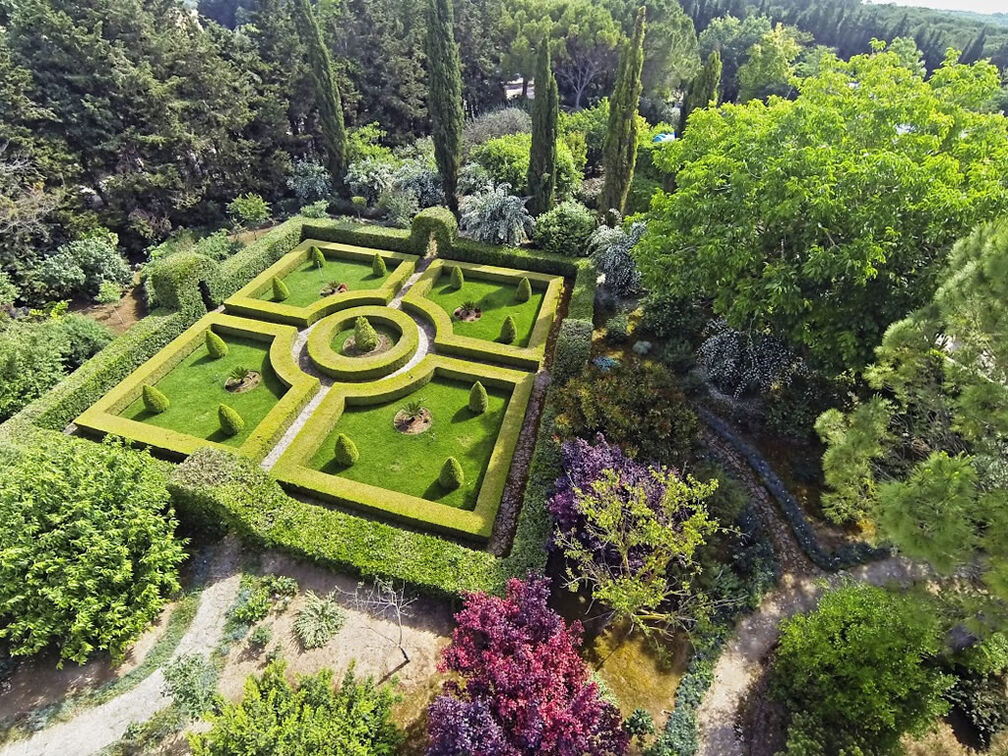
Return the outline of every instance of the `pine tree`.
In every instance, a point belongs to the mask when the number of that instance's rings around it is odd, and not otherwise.
[[[609,123],[604,146],[604,162],[605,178],[599,206],[603,213],[613,209],[622,214],[633,177],[637,150],[637,111],[642,88],[641,78],[645,21],[645,6],[638,9],[633,36],[626,45],[621,56],[615,85],[610,105]]]
[[[346,135],[341,97],[329,52],[323,41],[320,29],[311,8],[310,0],[293,0],[293,13],[299,34],[308,49],[317,102],[328,158],[328,167],[335,182],[341,186],[346,170]]]
[[[461,63],[458,45],[454,36],[454,16],[452,0],[428,0],[427,39],[426,43],[429,66],[428,80],[429,84],[428,108],[430,113],[436,160],[446,201],[453,214],[458,212],[456,194],[458,173],[461,159],[464,118],[462,100]]]
[[[532,116],[532,140],[527,180],[531,197],[529,208],[533,215],[539,215],[553,208],[557,165],[556,141],[558,114],[558,89],[556,80],[551,68],[548,37],[544,36],[540,46],[535,77],[535,97]]]
[[[719,52],[715,50],[709,55],[703,68],[696,78],[691,82],[681,110],[678,128],[681,136],[686,126],[688,115],[694,110],[718,104],[722,65]]]

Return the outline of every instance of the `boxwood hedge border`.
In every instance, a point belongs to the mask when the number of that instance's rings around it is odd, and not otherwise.
[[[307,344],[308,355],[315,367],[321,372],[335,379],[345,381],[359,381],[376,379],[388,375],[405,366],[419,348],[419,329],[415,321],[404,312],[386,307],[362,306],[340,311],[324,318],[318,322],[308,335]],[[372,356],[349,357],[338,352],[332,345],[333,336],[353,324],[357,317],[366,317],[372,325],[381,324],[399,333],[399,340],[386,351]]]

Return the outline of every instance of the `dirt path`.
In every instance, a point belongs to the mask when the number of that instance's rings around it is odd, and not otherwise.
[[[170,702],[161,693],[163,673],[159,668],[137,685],[121,695],[82,713],[67,721],[37,732],[32,737],[0,747],[0,756],[37,756],[41,754],[89,754],[94,753],[119,740],[131,723],[144,721]],[[239,543],[230,537],[215,558],[194,619],[174,652],[173,658],[182,654],[197,653],[208,656],[221,639],[226,613],[233,602],[240,582],[240,572],[238,564]]]
[[[931,576],[927,569],[902,558],[890,558],[824,577],[818,574],[795,577],[792,573],[782,576],[779,587],[765,597],[756,612],[740,621],[715,666],[713,682],[697,712],[700,756],[744,756],[744,746],[737,727],[738,713],[749,690],[761,673],[763,663],[777,642],[780,623],[790,616],[813,609],[826,587],[834,587],[850,580],[881,586],[895,582],[903,585]]]

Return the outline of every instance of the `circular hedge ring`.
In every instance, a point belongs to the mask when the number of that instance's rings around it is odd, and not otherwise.
[[[419,346],[419,329],[413,319],[402,311],[381,306],[360,306],[340,311],[321,319],[309,334],[307,344],[309,358],[319,371],[336,379],[350,381],[364,381],[386,376],[403,367],[416,352]],[[395,343],[385,351],[363,356],[349,356],[338,351],[341,345],[334,345],[332,340],[343,331],[353,327],[358,317],[365,317],[372,326],[386,328],[398,335]]]

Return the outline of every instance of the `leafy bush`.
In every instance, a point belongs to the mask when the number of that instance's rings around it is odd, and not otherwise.
[[[247,628],[265,618],[271,610],[282,610],[297,593],[298,589],[297,581],[290,577],[271,574],[260,576],[246,574],[242,576],[240,587],[234,603],[227,614],[230,622]]]
[[[526,277],[522,277],[517,286],[515,296],[517,302],[527,302],[530,300],[532,292],[530,280]]]
[[[208,329],[205,333],[205,344],[210,356],[215,359],[220,359],[227,355],[228,351],[228,347],[225,341],[216,333],[212,329]]]
[[[731,328],[721,319],[715,319],[708,327],[708,336],[700,346],[697,353],[699,363],[703,366],[710,381],[721,390],[738,398],[747,393],[765,394],[775,383],[788,382],[792,373],[803,371],[804,367],[797,356],[791,352],[783,341],[769,334],[757,333],[744,333]]]
[[[604,98],[592,107],[572,112],[561,111],[558,124],[560,133],[565,134],[579,133],[584,135],[586,150],[587,165],[590,171],[598,167],[602,159],[605,138],[608,130],[609,112],[609,103],[608,98]]]
[[[1005,694],[1006,680],[1000,675],[983,675],[978,677],[967,676],[959,677],[947,694],[947,698],[958,710],[962,712],[979,735],[983,745],[988,746],[992,737],[1002,730],[1008,729],[1008,698]]]
[[[462,168],[459,174],[457,188],[460,195],[466,195],[479,194],[488,191],[493,188],[494,182],[490,173],[481,164],[474,162],[468,162]]]
[[[351,438],[345,434],[340,433],[337,437],[335,445],[334,459],[340,466],[349,467],[355,464],[359,458],[359,452],[355,444]]]
[[[381,128],[379,122],[371,122],[349,130],[347,142],[347,159],[350,163],[365,158],[380,158],[391,159],[392,151],[387,147],[381,144],[381,140],[387,136],[387,132]]]
[[[51,328],[62,332],[67,337],[67,347],[63,354],[65,364],[68,370],[73,370],[79,367],[88,359],[102,349],[114,339],[113,333],[107,327],[87,316],[77,313],[67,313],[51,319]]]
[[[480,164],[487,170],[496,184],[507,183],[523,196],[528,193],[527,176],[529,166],[531,143],[531,133],[524,133],[500,137],[490,140],[473,150],[471,159]],[[580,184],[582,177],[568,146],[563,140],[557,140],[557,160],[556,193],[560,199],[570,197]]]
[[[631,251],[646,231],[646,224],[642,222],[633,222],[627,230],[620,226],[610,227],[605,225],[599,226],[589,238],[587,248],[599,272],[605,276],[605,286],[616,296],[625,297],[637,294],[641,288],[640,274]]]
[[[286,300],[290,294],[289,289],[283,280],[275,276],[272,278],[272,291],[274,299],[278,301]]]
[[[393,225],[400,228],[408,228],[413,218],[419,210],[420,206],[415,195],[404,191],[390,189],[382,192],[378,199],[378,208],[384,212],[387,220]]]
[[[508,315],[502,323],[499,339],[500,342],[506,344],[512,344],[515,340],[517,336],[517,330],[515,321],[512,315]]]
[[[378,157],[364,157],[349,164],[345,180],[351,192],[355,195],[364,197],[369,204],[375,204],[383,193],[392,189],[393,185],[393,178],[397,163],[394,159]]]
[[[468,121],[464,127],[463,136],[464,145],[467,151],[477,146],[499,137],[523,133],[531,133],[531,116],[527,111],[516,107],[508,107],[493,111],[484,113]]]
[[[596,216],[584,206],[572,200],[568,200],[559,204],[551,210],[537,217],[533,239],[536,246],[546,251],[571,257],[588,256],[588,241],[597,227]]]
[[[458,460],[454,457],[447,457],[439,475],[439,484],[446,490],[450,491],[458,489],[464,482],[464,472]]]
[[[379,344],[379,337],[377,333],[366,317],[360,316],[355,319],[354,334],[354,341],[355,349],[360,352],[369,352],[377,348]]]
[[[54,255],[42,259],[29,275],[30,286],[37,297],[63,299],[71,298],[80,293],[93,297],[97,296],[102,282],[109,281],[124,285],[130,281],[132,273],[124,258],[117,251],[118,237],[110,232],[100,232],[59,247]]]
[[[329,204],[328,200],[320,200],[300,207],[298,214],[305,217],[315,219],[328,217],[328,212]],[[366,200],[363,200],[364,205],[366,205]]]
[[[163,668],[164,684],[162,691],[163,695],[171,697],[179,708],[191,718],[198,718],[215,707],[218,699],[216,692],[218,673],[216,667],[200,654],[184,654],[167,663]]]
[[[642,332],[659,339],[667,339],[674,338],[684,340],[690,344],[691,352],[702,340],[702,332],[709,319],[708,315],[695,300],[651,293],[643,301],[643,313],[639,326]]]
[[[156,414],[160,414],[169,408],[170,402],[167,396],[153,385],[144,384],[142,388],[142,397],[146,410]]]
[[[552,364],[552,377],[555,383],[559,384],[581,373],[585,368],[591,353],[593,327],[591,321],[567,318],[561,324],[558,334]]]
[[[371,678],[358,682],[351,666],[338,690],[334,690],[332,671],[325,669],[315,675],[299,678],[297,690],[286,680],[284,661],[274,660],[267,665],[261,677],[252,676],[246,681],[244,698],[236,703],[224,703],[219,713],[206,715],[212,727],[208,732],[190,735],[190,745],[195,756],[232,756],[237,753],[310,754],[314,756],[338,756],[354,753],[376,756],[395,756],[403,738],[392,720],[391,709],[397,700],[389,687],[376,688]]]
[[[266,647],[272,640],[272,632],[267,624],[258,624],[249,634],[248,639],[248,644],[252,647],[260,650]]]
[[[232,407],[221,403],[218,408],[218,416],[221,429],[227,436],[234,436],[241,432],[244,428],[245,422],[238,411]]]
[[[227,206],[227,211],[236,227],[259,226],[269,219],[271,212],[270,206],[259,194],[249,193],[234,198]]]
[[[300,159],[293,162],[287,177],[287,187],[303,205],[328,199],[332,192],[332,177],[323,164],[317,161],[306,159]]]
[[[444,204],[444,195],[440,177],[432,159],[426,156],[420,156],[400,163],[393,172],[391,189],[395,191],[414,196],[419,208],[425,208]]]
[[[372,271],[373,275],[380,277],[387,275],[387,267],[384,259],[380,254],[376,253],[373,258],[372,263]]]
[[[302,646],[307,649],[313,649],[323,647],[336,634],[343,625],[345,620],[344,614],[337,601],[334,593],[330,593],[323,597],[319,596],[312,591],[307,591],[305,595],[305,604],[299,611],[294,623],[294,630]]]
[[[515,245],[527,242],[535,224],[522,199],[510,194],[510,184],[503,183],[483,194],[463,197],[460,204],[461,214],[461,224],[464,230],[476,240],[490,243]]]
[[[12,281],[9,275],[0,269],[0,311],[11,308],[20,295],[20,290]]]
[[[609,319],[606,324],[607,338],[611,341],[618,344],[623,344],[628,340],[630,333],[630,327],[628,313],[622,312]]]
[[[178,589],[177,569],[184,557],[183,545],[174,536],[176,523],[169,500],[163,468],[145,452],[132,451],[121,444],[62,440],[42,448],[28,448],[7,461],[0,477],[0,519],[4,524],[0,539],[0,634],[14,656],[32,655],[55,646],[61,659],[83,663],[96,651],[107,650],[117,657],[146,629],[165,603],[165,596]]]
[[[689,458],[699,431],[698,421],[670,373],[659,365],[634,361],[618,364],[606,373],[594,367],[557,389],[555,400],[558,414],[555,427],[562,437],[592,438],[601,433],[611,442],[619,445],[633,458],[642,462],[653,462],[677,469]]]
[[[471,412],[475,414],[483,414],[488,409],[488,396],[485,388],[480,381],[476,381],[471,388],[469,397],[468,406]]]

